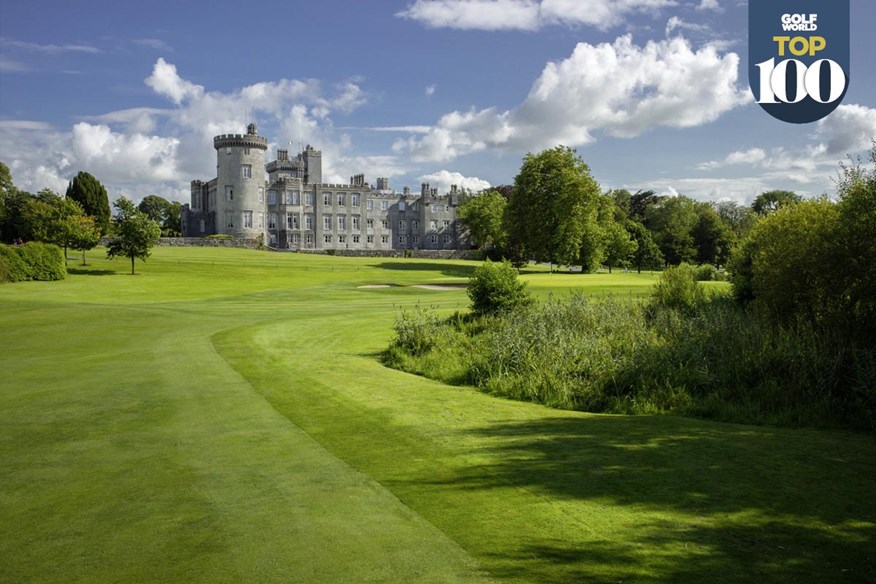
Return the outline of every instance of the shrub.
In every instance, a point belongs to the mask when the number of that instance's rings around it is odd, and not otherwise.
[[[719,280],[720,274],[714,266],[710,264],[704,264],[696,267],[694,274],[694,279],[697,281],[714,281]]]
[[[15,247],[0,244],[0,282],[14,282],[27,280],[31,279],[26,265],[23,261],[21,257],[17,252]]]
[[[38,242],[29,242],[19,246],[12,246],[0,245],[0,281],[12,282],[32,280],[41,280],[46,281],[61,280],[66,277],[66,263],[61,249],[54,245]]]
[[[40,242],[28,242],[16,248],[24,263],[28,266],[30,279],[44,281],[63,280],[67,275],[66,262],[62,251],[58,246]]]
[[[527,306],[532,302],[531,298],[525,288],[525,284],[519,281],[517,270],[507,261],[496,263],[486,261],[480,266],[476,268],[469,281],[468,295],[472,302],[471,307],[473,314],[480,315],[500,314]]]
[[[675,309],[690,312],[705,302],[705,291],[702,285],[695,281],[696,273],[693,267],[685,263],[676,266],[667,268],[660,276],[652,291],[650,306]]]

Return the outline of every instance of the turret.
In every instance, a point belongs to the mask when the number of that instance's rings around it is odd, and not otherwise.
[[[256,125],[252,123],[248,125],[246,135],[233,134],[214,136],[214,146],[217,152],[216,232],[241,237],[256,237],[265,233],[264,224],[260,226],[259,217],[264,217],[265,209],[264,187],[265,163],[264,154],[268,146],[267,139],[258,135]]]

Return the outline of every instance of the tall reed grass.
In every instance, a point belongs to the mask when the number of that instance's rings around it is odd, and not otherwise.
[[[866,430],[876,429],[876,349],[855,345],[803,323],[782,327],[764,324],[729,298],[713,298],[689,310],[609,298],[596,301],[577,293],[563,299],[556,298],[512,313],[482,319],[458,314],[446,320],[425,309],[401,314],[396,325],[396,339],[386,353],[387,365],[450,383],[474,385],[492,394],[567,409],[628,414],[676,412],[724,420],[797,426],[842,427]]]

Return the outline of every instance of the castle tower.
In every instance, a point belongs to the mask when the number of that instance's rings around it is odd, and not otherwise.
[[[322,184],[322,174],[321,151],[315,150],[309,143],[301,154],[305,168],[305,184]]]
[[[214,137],[214,147],[217,151],[216,226],[217,233],[249,238],[257,237],[265,234],[265,159],[264,154],[268,146],[267,139],[258,135],[256,125],[251,123],[247,128],[247,134],[221,135]]]

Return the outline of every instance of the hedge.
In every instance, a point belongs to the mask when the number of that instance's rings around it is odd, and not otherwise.
[[[64,279],[67,273],[66,262],[62,250],[57,246],[50,244],[38,242],[29,242],[19,246],[0,245],[0,282],[11,282],[32,280],[51,281]]]

